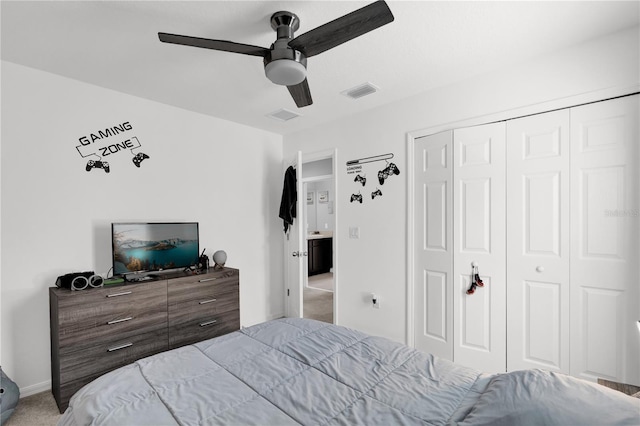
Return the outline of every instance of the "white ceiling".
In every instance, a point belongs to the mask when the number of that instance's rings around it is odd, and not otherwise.
[[[283,9],[296,13],[301,21],[298,35],[370,3],[365,1],[1,1],[1,59],[129,94],[281,134],[294,132],[405,98],[511,64],[515,64],[639,24],[640,1],[579,1],[527,2],[449,1],[387,1],[395,17],[394,22],[308,60],[308,79],[314,101],[313,105],[298,110],[285,87],[274,85],[264,77],[262,58],[161,43],[156,33],[163,32],[225,40],[267,47],[276,39],[268,18],[275,12]],[[379,92],[358,100],[347,99],[339,92],[369,81],[380,88]],[[284,107],[303,116],[282,123],[265,115]]]

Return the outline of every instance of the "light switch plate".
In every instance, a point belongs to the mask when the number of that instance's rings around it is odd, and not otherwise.
[[[350,227],[349,230],[349,238],[352,239],[359,239],[359,227]]]

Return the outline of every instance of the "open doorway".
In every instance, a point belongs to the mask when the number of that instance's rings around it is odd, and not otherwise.
[[[333,158],[319,160],[303,163],[303,174],[302,179],[305,199],[303,216],[305,247],[307,251],[307,261],[304,267],[303,294],[303,317],[333,323],[334,319],[335,272],[334,265],[333,235],[335,227],[334,205],[335,201],[335,188],[333,172]]]

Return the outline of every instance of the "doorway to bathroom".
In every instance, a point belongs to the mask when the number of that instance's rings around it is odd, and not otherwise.
[[[307,261],[304,266],[303,283],[303,317],[334,324],[335,267],[334,263],[333,236],[335,228],[335,185],[333,171],[333,158],[326,158],[320,160],[305,162],[302,169],[303,195],[305,197],[303,219],[305,246],[307,250]]]

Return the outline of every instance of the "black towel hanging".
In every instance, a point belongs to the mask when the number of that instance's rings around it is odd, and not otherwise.
[[[289,166],[285,172],[282,195],[279,213],[279,217],[283,219],[284,228],[284,232],[287,233],[289,228],[293,223],[293,220],[296,216],[297,192],[297,186],[296,171],[293,166]]]

